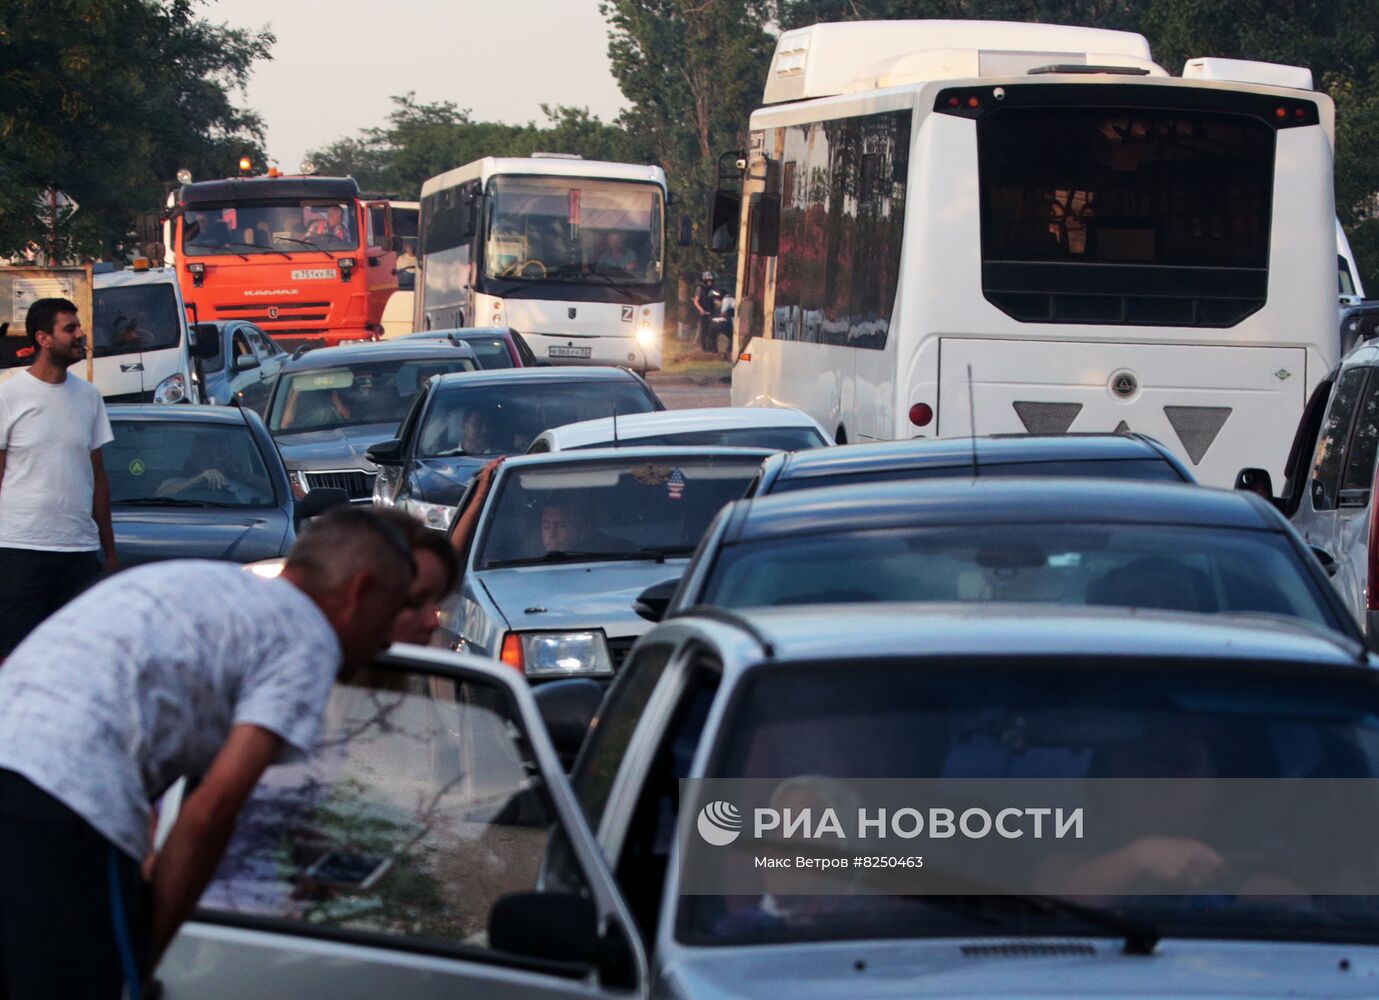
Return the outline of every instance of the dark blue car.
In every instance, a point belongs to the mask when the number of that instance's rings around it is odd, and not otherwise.
[[[173,558],[215,559],[246,563],[285,555],[302,520],[348,499],[341,490],[314,491],[306,500],[295,500],[281,458],[259,415],[243,407],[131,405],[108,408],[115,439],[101,450],[111,487],[113,523],[118,557],[122,566]]]

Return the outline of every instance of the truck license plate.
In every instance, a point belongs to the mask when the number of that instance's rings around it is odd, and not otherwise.
[[[338,272],[334,269],[330,268],[321,268],[317,269],[299,269],[291,271],[291,280],[311,280],[334,279],[338,276]]]
[[[574,347],[552,346],[548,350],[548,356],[555,358],[591,358],[592,349],[589,347]]]

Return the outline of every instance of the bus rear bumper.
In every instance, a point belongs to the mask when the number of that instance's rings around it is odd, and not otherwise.
[[[646,345],[633,336],[596,336],[543,333],[520,331],[539,363],[555,365],[612,365],[629,367],[640,372],[657,370],[661,367],[662,346],[658,335]]]

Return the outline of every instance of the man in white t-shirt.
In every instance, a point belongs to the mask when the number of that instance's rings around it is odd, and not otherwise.
[[[265,580],[232,563],[196,561],[161,562],[130,570],[94,586],[39,626],[0,669],[0,997],[10,1000],[33,997],[118,997],[122,982],[138,990],[216,871],[240,810],[267,765],[309,754],[337,670],[365,668],[386,645],[413,582],[415,564],[405,529],[392,514],[345,506],[318,517],[303,531],[277,580]],[[179,777],[200,781],[184,802],[162,848],[150,859],[150,805]],[[151,883],[140,875],[147,861]]]
[[[99,578],[102,549],[107,573],[116,565],[108,483],[99,449],[113,438],[101,393],[93,384],[68,374],[69,367],[85,358],[85,336],[73,302],[47,297],[33,302],[26,317],[27,332],[37,351],[32,366],[0,384],[0,660],[4,659],[38,624]]]

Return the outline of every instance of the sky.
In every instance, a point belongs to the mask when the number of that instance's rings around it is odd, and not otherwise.
[[[382,123],[392,106],[390,97],[415,91],[419,102],[452,101],[478,119],[518,123],[541,119],[541,103],[581,106],[608,121],[627,105],[611,74],[607,56],[607,26],[595,0],[403,0],[208,0],[199,11],[209,21],[247,28],[269,27],[277,37],[271,62],[259,63],[240,103],[258,110],[265,120],[268,156],[285,170],[294,171],[307,151]]]

